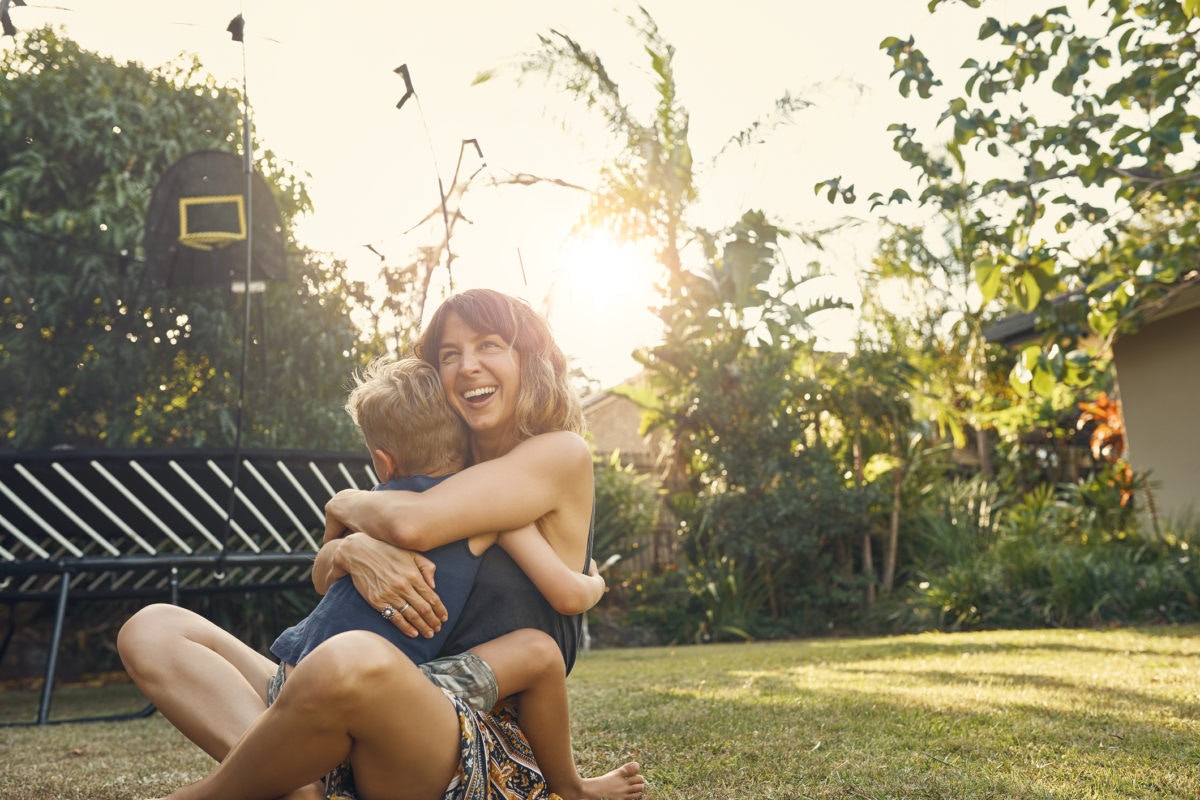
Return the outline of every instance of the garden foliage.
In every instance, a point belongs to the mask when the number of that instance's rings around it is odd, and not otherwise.
[[[340,407],[359,337],[349,319],[343,267],[289,245],[286,280],[269,282],[263,295],[233,294],[229,286],[156,289],[149,285],[142,239],[150,195],[163,172],[187,153],[210,149],[236,153],[242,141],[240,96],[186,60],[154,70],[98,56],[47,28],[20,34],[16,47],[5,50],[0,83],[0,385],[0,448],[172,446],[230,446],[234,441],[247,301],[251,303],[245,413],[247,442],[256,446],[356,447],[353,427]],[[271,150],[257,149],[255,166],[272,188],[287,231],[310,204],[304,185]]]

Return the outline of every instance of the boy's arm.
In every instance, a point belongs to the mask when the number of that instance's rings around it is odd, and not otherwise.
[[[324,595],[336,580],[348,573],[337,565],[336,558],[336,551],[341,543],[341,539],[335,539],[324,543],[318,551],[313,565],[311,578],[317,594]]]
[[[582,613],[593,607],[605,593],[605,583],[592,561],[588,575],[571,569],[565,564],[533,524],[499,534],[498,543],[513,559],[557,612],[566,615],[574,615]]]

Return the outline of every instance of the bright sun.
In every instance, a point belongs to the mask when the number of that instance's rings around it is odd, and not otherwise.
[[[563,249],[555,287],[551,323],[564,350],[578,359],[583,370],[606,386],[633,375],[639,368],[629,355],[635,348],[656,343],[661,333],[660,321],[647,309],[659,301],[654,284],[661,269],[645,248],[617,241],[604,232],[590,232],[572,239]],[[597,349],[596,342],[603,342],[604,346]]]

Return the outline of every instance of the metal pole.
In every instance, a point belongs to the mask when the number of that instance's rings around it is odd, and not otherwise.
[[[235,511],[237,492],[241,468],[244,420],[245,387],[247,370],[251,316],[251,288],[253,249],[253,172],[252,150],[253,144],[246,61],[246,51],[243,32],[241,28],[235,38],[241,43],[243,66],[243,166],[245,178],[246,240],[244,290],[244,319],[237,405],[235,411],[235,438],[230,490],[221,540],[221,550],[215,572],[218,580],[225,578],[224,559],[227,548],[227,542]]]
[[[66,608],[69,596],[71,574],[64,570],[61,574],[61,582],[52,637],[49,649],[44,681],[42,689],[37,720],[37,725],[47,724],[57,664],[57,658],[64,624]]]

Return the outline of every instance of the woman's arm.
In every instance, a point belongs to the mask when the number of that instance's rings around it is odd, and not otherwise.
[[[498,543],[513,559],[557,612],[566,615],[577,615],[593,607],[605,593],[605,583],[592,560],[588,575],[570,569],[561,559],[534,525],[528,525],[519,529],[500,534]]]
[[[406,635],[431,637],[447,618],[447,611],[435,591],[434,563],[422,555],[388,545],[363,534],[354,533],[324,543],[314,563],[312,579],[318,593],[324,594],[336,579],[349,574],[358,592],[374,609],[381,610],[389,605],[403,612],[392,615],[391,620]]]
[[[592,465],[590,449],[582,438],[570,432],[554,432],[527,439],[504,456],[472,466],[423,492],[343,490],[326,503],[326,542],[348,530],[365,532],[372,537],[411,550],[422,551],[477,534],[499,530],[514,530],[574,503],[576,513],[589,514],[592,500]]]

